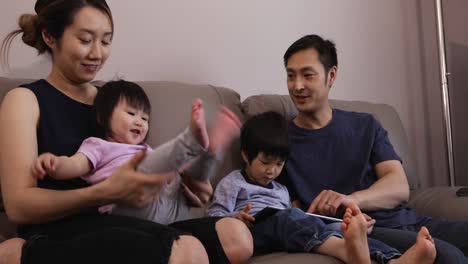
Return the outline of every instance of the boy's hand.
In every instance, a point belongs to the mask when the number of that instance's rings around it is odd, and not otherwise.
[[[242,221],[248,228],[252,228],[253,226],[253,222],[255,222],[255,218],[247,213],[252,209],[252,207],[249,203],[244,209],[234,216],[234,218],[236,218]]]
[[[294,200],[293,202],[292,200],[291,207],[294,208],[301,208],[302,206],[301,207],[301,202],[298,200]]]
[[[45,175],[55,171],[58,165],[59,161],[58,157],[55,155],[51,153],[44,153],[37,157],[36,159],[32,166],[32,172],[34,177],[38,179],[43,179]]]
[[[372,233],[373,228],[376,222],[376,220],[372,218],[368,215],[364,213],[362,213],[366,221],[367,227],[367,233],[368,235]]]

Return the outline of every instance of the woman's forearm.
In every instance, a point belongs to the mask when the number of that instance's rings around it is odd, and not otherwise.
[[[80,211],[91,209],[110,202],[105,195],[106,191],[96,185],[90,187],[66,191],[45,189],[36,187],[28,188],[22,191],[21,195],[10,196],[5,202],[5,206],[6,212],[10,220],[15,223],[20,225],[31,224],[36,224],[56,220]]]

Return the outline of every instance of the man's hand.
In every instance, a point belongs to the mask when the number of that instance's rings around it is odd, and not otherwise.
[[[346,195],[330,190],[324,190],[313,200],[310,206],[306,212],[329,216],[337,216],[338,211],[342,206],[345,207],[350,203],[358,204],[351,195]]]
[[[236,218],[242,221],[248,228],[252,228],[253,226],[253,222],[255,222],[255,218],[252,216],[248,214],[252,207],[249,203],[244,209],[234,216],[234,218]]]

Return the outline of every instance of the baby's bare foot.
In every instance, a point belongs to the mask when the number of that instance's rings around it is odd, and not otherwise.
[[[223,152],[226,147],[231,143],[233,139],[239,135],[240,131],[241,123],[235,114],[225,107],[223,106],[219,111],[216,118],[213,126],[210,132],[209,139],[210,143],[209,148],[209,152],[215,154]]]
[[[192,133],[200,145],[205,148],[208,148],[209,144],[209,140],[208,133],[206,127],[206,123],[205,114],[202,102],[200,99],[196,99],[192,106],[191,118],[190,125],[190,129]]]
[[[366,220],[358,207],[354,204],[349,204],[345,214],[343,218],[343,222],[341,228],[344,235],[345,243],[349,259],[348,263],[355,264],[353,263],[366,264],[371,264],[370,256],[367,239],[367,227]]]
[[[418,264],[425,264],[434,263],[436,255],[436,250],[434,242],[429,232],[426,227],[422,227],[418,234],[417,238],[416,243],[403,254],[400,258],[391,261],[388,263],[395,264],[413,263]]]
[[[0,243],[0,264],[13,264],[20,263],[21,254],[23,245],[25,242],[25,240],[18,238],[13,238]]]

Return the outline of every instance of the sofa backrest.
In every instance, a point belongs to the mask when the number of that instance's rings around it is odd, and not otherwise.
[[[401,121],[397,113],[393,107],[389,105],[358,101],[330,100],[332,107],[345,110],[359,112],[365,112],[373,114],[387,131],[391,142],[403,161],[403,166],[407,175],[410,186],[413,190],[420,187],[419,180],[414,172],[414,162],[408,145],[408,141]],[[283,114],[285,118],[290,119],[297,115],[297,110],[288,95],[257,95],[246,98],[242,103],[242,108],[245,120],[254,115],[267,111],[275,111]]]
[[[296,116],[297,111],[288,95],[257,95],[246,98],[241,104],[239,94],[231,89],[209,85],[196,85],[173,82],[147,81],[148,82],[136,82],[143,87],[151,100],[152,108],[150,123],[150,132],[147,140],[151,147],[155,147],[174,137],[188,125],[191,106],[196,97],[203,100],[207,115],[208,127],[214,117],[216,110],[221,104],[233,111],[242,121],[256,114],[266,111],[272,110],[282,113],[287,119]],[[372,113],[388,131],[390,139],[396,150],[403,160],[403,164],[412,189],[419,187],[419,182],[414,172],[412,158],[405,133],[400,119],[394,108],[388,105],[354,101],[331,100],[332,106],[338,108],[346,110]],[[214,185],[226,174],[242,165],[239,153],[239,141],[235,140],[225,157],[225,161],[212,181]],[[32,82],[28,79],[12,79],[0,77],[0,102],[7,91],[22,84]],[[103,82],[96,82],[97,86]]]

